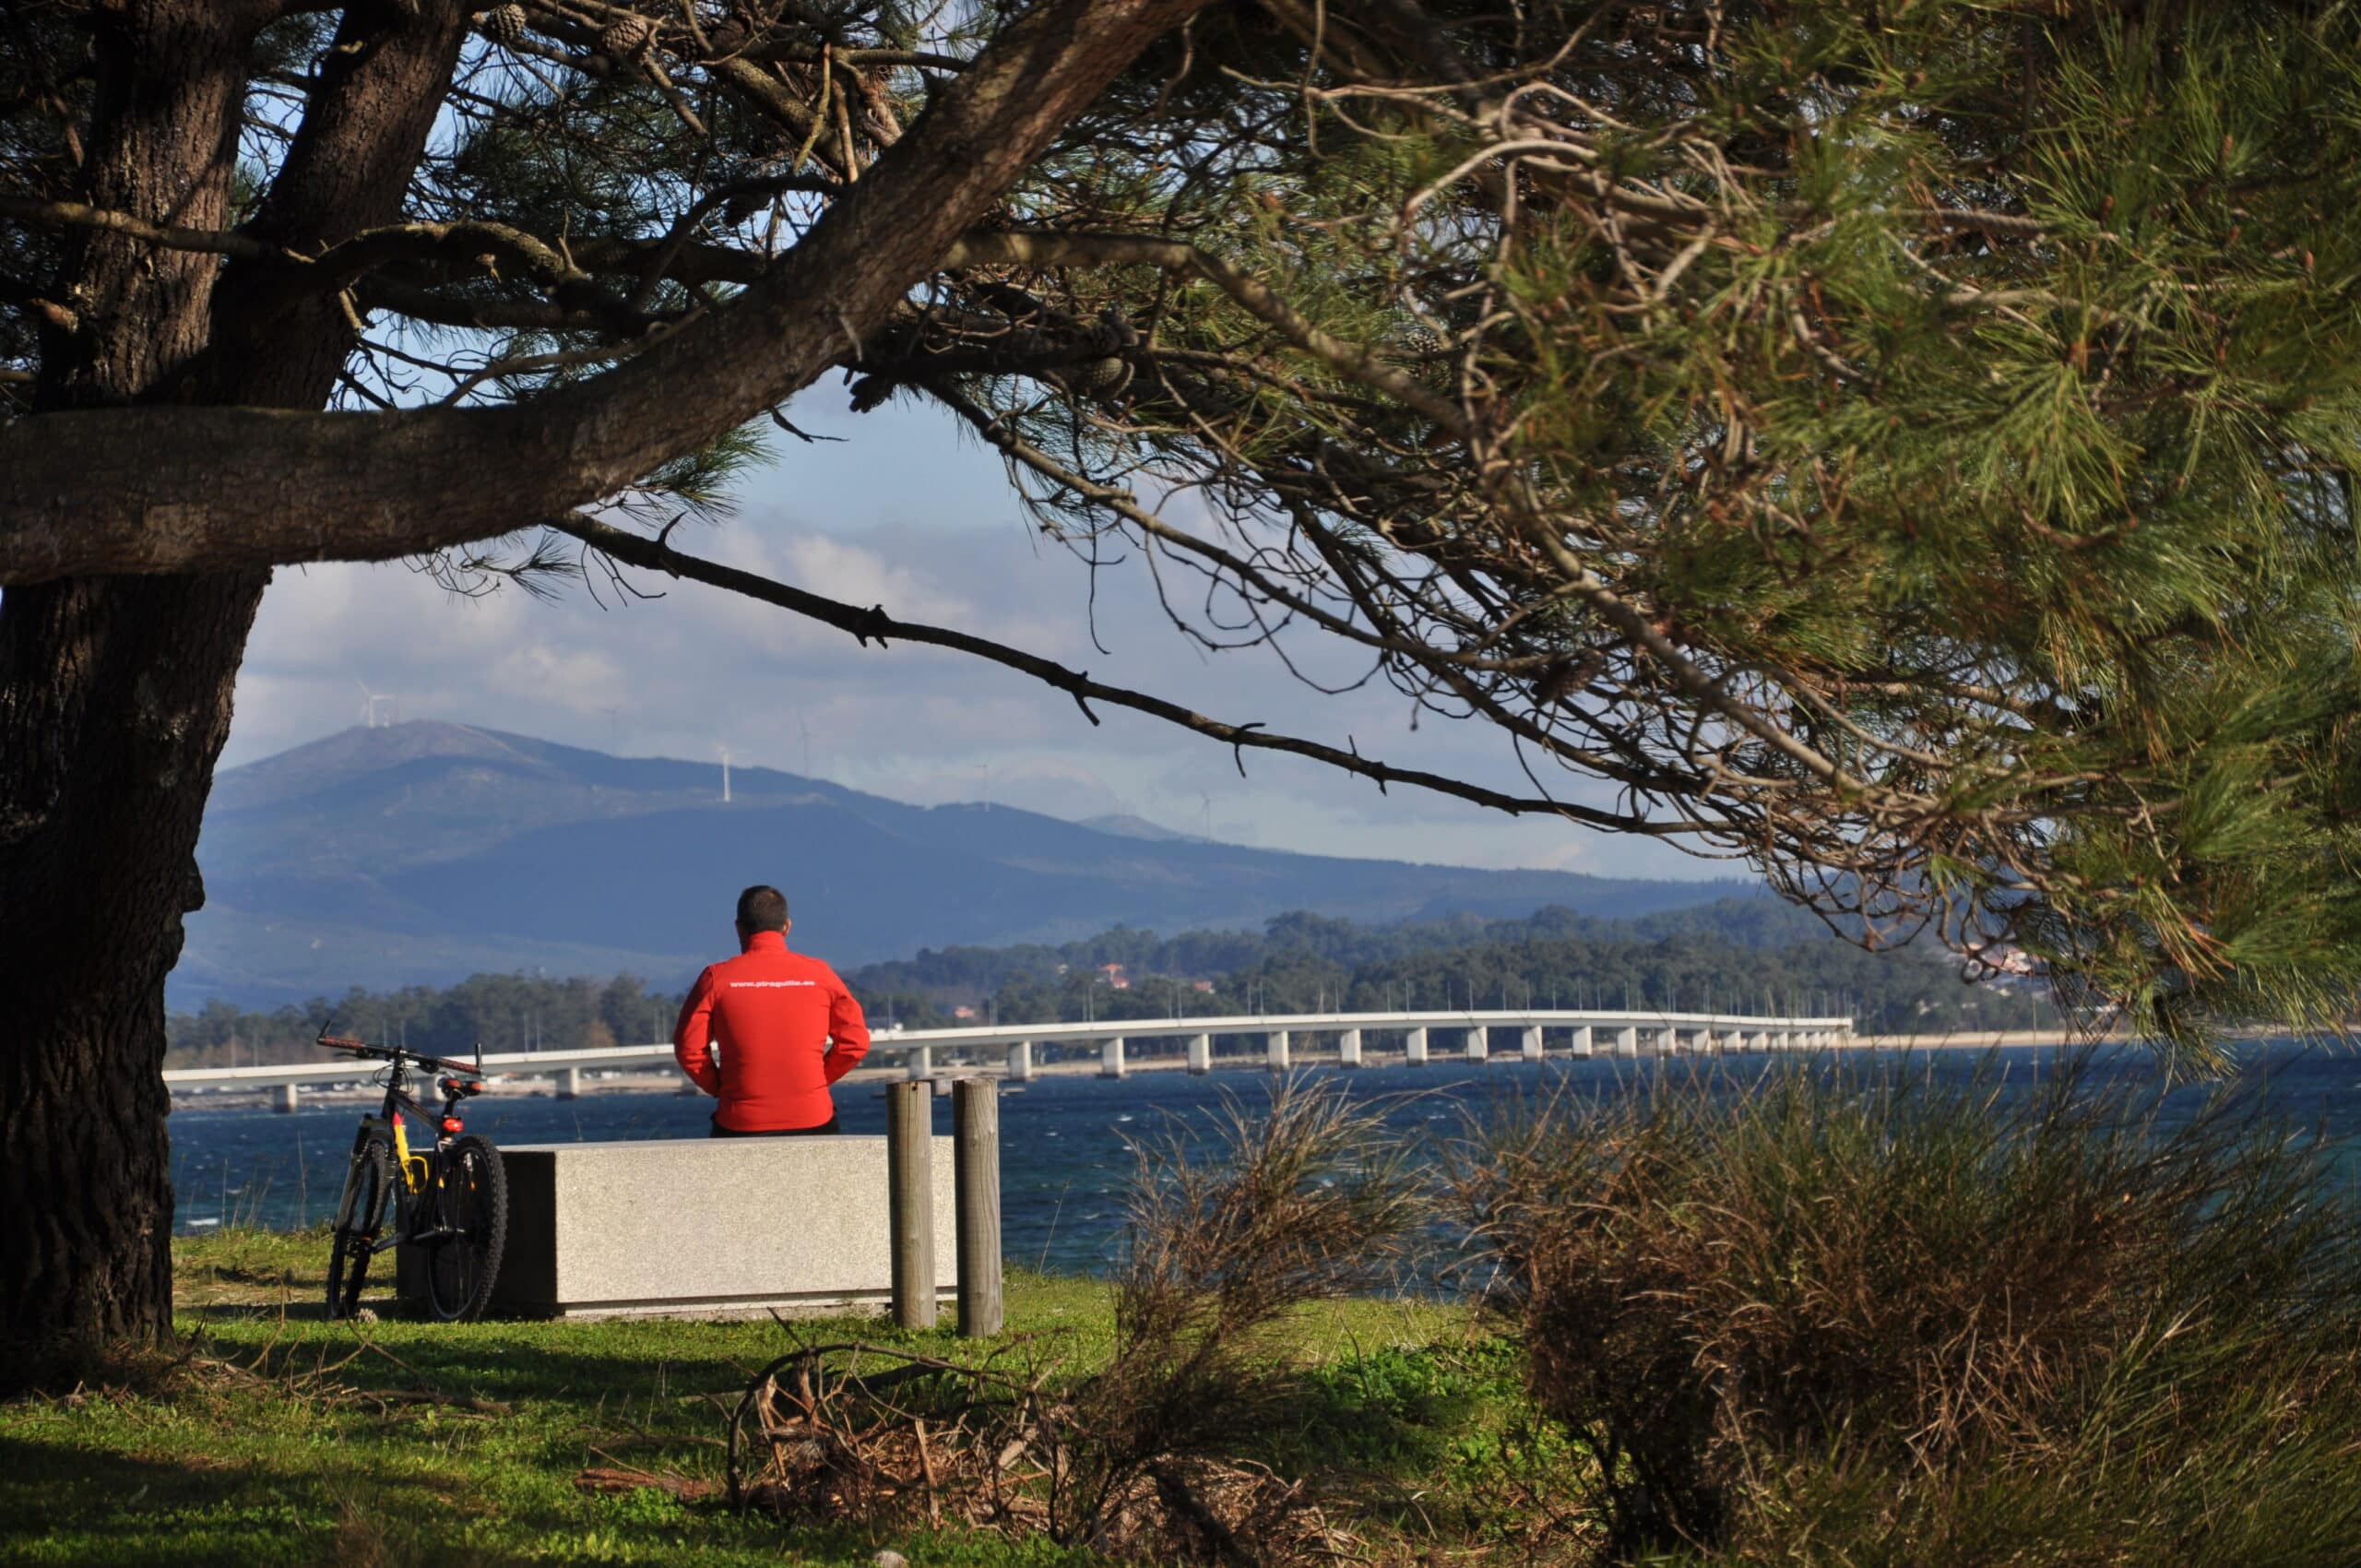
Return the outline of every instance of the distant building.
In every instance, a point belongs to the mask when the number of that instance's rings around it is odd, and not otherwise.
[[[1203,993],[1212,993],[1216,989],[1216,984],[1213,980],[1200,979],[1191,982],[1192,991]]]
[[[955,1020],[973,1020],[979,1016],[978,1009],[971,1005],[962,1004],[953,1007],[953,1016]]]
[[[1132,986],[1126,972],[1126,966],[1120,963],[1108,963],[1097,966],[1097,972],[1106,979],[1110,990],[1128,990]]]

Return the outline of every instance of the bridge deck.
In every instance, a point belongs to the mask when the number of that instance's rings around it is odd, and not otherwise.
[[[1270,1044],[1283,1035],[1290,1046],[1297,1036],[1507,1029],[1636,1031],[1655,1035],[1820,1036],[1844,1041],[1854,1029],[1850,1016],[1790,1017],[1729,1013],[1619,1012],[1591,1010],[1465,1010],[1188,1016],[919,1030],[876,1036],[870,1061],[929,1063],[934,1051],[949,1049],[1005,1055],[1012,1048],[1050,1043],[1106,1047],[1111,1042],[1245,1036],[1264,1039],[1264,1054],[1211,1058],[1211,1063],[1236,1066],[1275,1064]],[[486,1073],[537,1076],[616,1067],[657,1068],[671,1062],[670,1043],[490,1054],[481,1059]],[[162,1075],[170,1089],[255,1088],[363,1081],[370,1072],[349,1060],[310,1063],[169,1071]],[[1602,1041],[1596,1049],[1603,1055],[1613,1047]]]

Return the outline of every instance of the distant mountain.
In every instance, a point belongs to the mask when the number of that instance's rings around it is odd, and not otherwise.
[[[1110,814],[1082,819],[1078,826],[1113,836],[1163,841],[1207,841],[1164,827],[1136,815]]]
[[[905,956],[926,945],[1068,941],[1121,923],[1165,930],[1251,928],[1286,909],[1349,916],[1358,921],[1521,916],[1552,904],[1584,914],[1631,918],[1726,899],[1742,884],[1604,879],[1558,872],[1507,872],[1292,854],[1204,841],[1128,818],[1081,825],[1002,804],[919,807],[769,769],[733,768],[728,805],[714,764],[626,758],[471,727],[421,722],[345,731],[219,776],[198,850],[208,895],[168,991],[175,1007],[219,997],[256,1006],[362,987],[446,982],[481,970],[609,975],[628,969],[669,989],[730,944],[730,898],[748,881],[775,881],[790,894],[800,944],[844,966]]]

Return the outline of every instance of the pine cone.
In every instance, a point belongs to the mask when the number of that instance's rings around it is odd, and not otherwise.
[[[521,4],[504,4],[493,7],[481,15],[478,19],[482,31],[489,39],[504,45],[513,45],[521,41],[527,31],[527,15]]]
[[[1413,319],[1409,324],[1396,330],[1392,336],[1394,346],[1406,355],[1423,358],[1438,353],[1445,347],[1444,340],[1425,324]]]
[[[655,32],[653,24],[645,17],[627,17],[611,23],[599,33],[597,43],[598,52],[613,61],[638,63],[653,51]]]
[[[1132,375],[1132,368],[1128,362],[1119,357],[1111,356],[1085,362],[1066,368],[1062,376],[1070,388],[1079,394],[1097,397],[1112,396],[1126,387]]]

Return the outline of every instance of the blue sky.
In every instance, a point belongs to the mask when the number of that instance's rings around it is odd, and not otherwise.
[[[777,766],[919,803],[990,797],[1074,819],[1123,811],[1176,829],[1275,848],[1432,861],[1670,876],[1742,875],[1742,869],[1559,822],[1511,818],[1411,790],[1378,790],[1305,761],[1250,756],[1241,780],[1228,750],[1145,718],[1108,711],[1095,731],[1067,697],[1008,671],[930,648],[862,649],[844,634],[702,586],[634,578],[664,598],[603,609],[577,587],[552,606],[513,591],[460,600],[403,564],[282,569],[262,609],[242,679],[225,766],[253,760],[360,721],[365,686],[397,702],[402,717],[470,722],[626,754],[716,758]],[[1267,648],[1206,654],[1170,624],[1137,560],[1099,572],[1094,606],[1089,570],[1024,521],[995,457],[930,412],[898,403],[856,419],[833,381],[809,391],[793,410],[799,424],[848,440],[811,446],[782,439],[777,463],[743,482],[741,517],[718,530],[682,525],[676,544],[897,616],[962,626],[1233,721],[1253,721],[1524,792],[1530,788],[1499,731],[1426,717],[1414,733],[1407,700],[1382,685],[1331,696],[1299,683]],[[1309,634],[1287,644],[1299,663],[1327,679],[1358,672],[1345,652]]]

